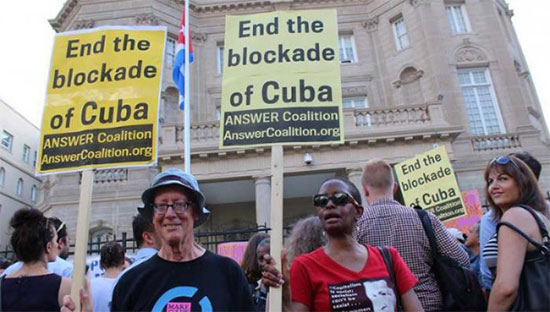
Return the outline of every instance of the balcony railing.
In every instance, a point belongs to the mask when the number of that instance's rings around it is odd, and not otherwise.
[[[350,110],[345,110],[343,115],[346,135],[360,136],[364,131],[366,135],[374,130],[380,132],[403,131],[426,128],[434,128],[437,126],[446,124],[444,120],[441,108],[441,103],[431,103],[429,104],[400,106],[379,108],[381,107]],[[194,150],[201,149],[210,149],[218,147],[219,135],[219,121],[196,123],[191,126],[191,143]],[[182,125],[165,125],[161,127],[161,151],[178,150],[182,148],[184,137]]]
[[[412,125],[424,125],[431,122],[430,112],[430,105],[424,105],[401,106],[386,108],[370,108],[354,110],[355,124],[358,127],[366,127],[370,128],[403,126]],[[431,106],[435,106],[437,104],[432,104]]]
[[[503,134],[501,135],[496,135],[480,136],[472,137],[471,140],[474,151],[488,151],[500,149],[510,149],[522,147],[519,139],[519,135],[515,134]]]

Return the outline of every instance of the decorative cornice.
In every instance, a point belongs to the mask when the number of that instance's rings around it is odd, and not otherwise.
[[[268,0],[264,1],[242,1],[231,3],[204,4],[204,5],[189,3],[190,10],[197,13],[209,13],[233,11],[244,10],[248,10],[260,8],[271,10],[283,10],[292,8],[296,5],[300,5],[308,3],[341,3],[343,0]],[[365,2],[365,0],[346,0],[349,2]],[[176,3],[183,5],[185,1],[181,0],[176,0]],[[201,1],[205,3],[209,1]]]
[[[351,82],[369,82],[373,80],[373,76],[369,74],[364,75],[346,76],[342,77],[342,82],[346,83]]]
[[[197,13],[208,13],[226,11],[231,11],[247,9],[247,10],[255,8],[271,8],[275,3],[272,1],[251,1],[247,2],[243,2],[224,4],[219,4],[203,5],[199,6],[190,4],[190,9]],[[179,3],[184,1],[178,0]]]
[[[207,39],[207,35],[206,33],[192,32],[191,37],[192,35],[193,43],[198,46],[202,46],[205,42]]]
[[[360,95],[364,95],[367,94],[367,87],[365,86],[360,86],[356,87],[343,87],[342,90],[342,94],[346,96]]]
[[[366,20],[363,24],[363,27],[366,28],[367,31],[373,31],[377,29],[379,23],[379,19],[378,16]]]
[[[159,25],[159,21],[157,17],[152,13],[145,13],[147,14],[142,14],[135,17],[135,24],[138,25],[152,25],[154,26]]]
[[[429,0],[410,0],[409,3],[415,8],[420,6],[421,5],[429,5],[431,1]]]
[[[77,20],[73,28],[74,30],[85,29],[89,29],[94,27],[95,25],[95,21],[90,19],[91,20]]]
[[[505,10],[505,14],[510,18],[512,18],[514,15],[514,11],[511,9],[506,8]]]
[[[457,63],[461,64],[465,63],[469,63],[484,62],[488,61],[487,55],[480,49],[472,46],[468,46],[466,47],[461,48],[456,52],[455,56]]]
[[[64,5],[62,9],[54,19],[50,19],[49,22],[53,29],[57,31],[61,28],[61,25],[65,22],[66,18],[70,15],[73,10],[77,5],[78,4],[78,0],[68,0]]]

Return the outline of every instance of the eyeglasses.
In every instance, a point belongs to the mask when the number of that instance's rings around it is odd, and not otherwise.
[[[181,201],[177,201],[170,204],[164,203],[154,204],[153,207],[155,211],[155,213],[160,214],[165,214],[169,207],[172,207],[173,211],[177,213],[183,213],[188,211],[191,206],[192,206],[193,202]]]
[[[358,207],[362,206],[349,194],[344,192],[339,192],[332,195],[320,194],[314,195],[313,200],[313,205],[316,207],[325,208],[328,204],[331,200],[333,204],[337,206],[346,204],[351,202]]]
[[[508,155],[504,155],[506,156],[502,156],[496,157],[490,161],[490,164],[494,163],[494,162],[498,164],[499,165],[506,165],[511,162],[515,167],[521,171],[521,167],[516,162],[513,158]]]

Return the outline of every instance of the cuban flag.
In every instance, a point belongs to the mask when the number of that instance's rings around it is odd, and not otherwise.
[[[174,63],[173,74],[173,80],[177,87],[181,96],[181,101],[179,106],[182,111],[184,108],[184,99],[185,85],[184,81],[185,77],[185,29],[186,25],[185,16],[185,10],[184,8],[178,36],[178,42],[176,48],[176,54]],[[189,63],[193,62],[194,57],[193,47],[191,37],[189,40]]]

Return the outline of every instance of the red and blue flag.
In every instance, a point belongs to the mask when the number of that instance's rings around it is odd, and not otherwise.
[[[187,26],[185,19],[185,10],[184,8],[178,36],[178,42],[176,47],[176,51],[173,72],[173,80],[176,85],[178,89],[182,99],[179,106],[182,111],[184,108],[184,103],[183,99],[185,92],[185,30]],[[193,46],[191,38],[189,38],[189,63],[193,62],[194,58]],[[188,34],[191,34],[190,30]]]

